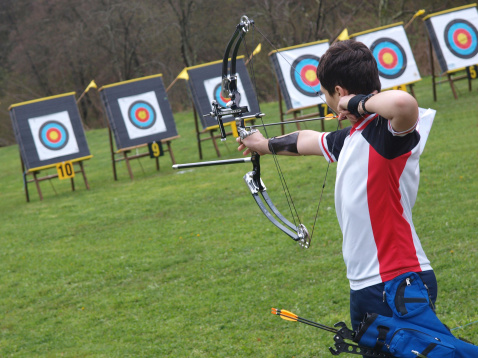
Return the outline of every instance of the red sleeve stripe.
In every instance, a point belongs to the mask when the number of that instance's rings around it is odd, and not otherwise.
[[[326,158],[328,162],[335,162],[332,153],[329,152],[326,145],[325,140],[327,133],[323,133],[320,140],[320,146],[324,155]]]

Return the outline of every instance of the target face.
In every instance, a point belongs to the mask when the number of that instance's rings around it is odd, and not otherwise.
[[[224,97],[222,94],[222,87],[221,83],[218,83],[214,89],[213,94],[214,98],[220,106],[225,107],[230,100],[230,98],[228,97]]]
[[[278,50],[270,54],[271,61],[280,87],[281,94],[284,99],[288,109],[311,107],[325,102],[325,98],[322,94],[321,85],[316,72],[321,58],[330,46],[327,40],[314,42],[298,45]]]
[[[146,101],[141,100],[132,103],[129,108],[128,113],[128,117],[132,124],[136,127],[140,129],[146,129],[150,128],[155,124],[156,120],[156,114],[154,108]]]
[[[404,49],[398,42],[390,38],[380,38],[373,42],[370,48],[377,63],[379,75],[387,79],[394,79],[399,77],[404,73],[407,66],[407,57]]]
[[[68,142],[69,138],[68,132],[65,126],[61,123],[57,121],[51,120],[52,121],[47,121],[40,127],[38,135],[41,143],[47,148],[51,150],[60,150],[65,147]]]
[[[447,48],[456,56],[465,59],[474,57],[478,52],[478,33],[476,27],[468,21],[463,19],[455,19],[447,24],[444,31],[444,37]]]
[[[72,154],[79,152],[79,149],[68,111],[61,111],[63,112],[54,113],[39,117],[29,118],[28,121],[30,129],[38,156],[41,161]]]
[[[118,102],[129,139],[136,139],[159,133],[166,132],[167,129],[159,105],[155,91],[148,92],[132,96],[118,98]]]
[[[299,57],[293,62],[290,71],[290,76],[293,84],[298,91],[306,96],[315,97],[321,94],[321,88],[319,80],[316,73],[320,58],[313,55],[307,54]]]

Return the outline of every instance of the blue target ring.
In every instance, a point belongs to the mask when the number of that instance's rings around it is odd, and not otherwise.
[[[61,123],[57,121],[51,120],[46,122],[40,127],[39,131],[39,135],[40,141],[47,149],[54,150],[59,150],[65,147],[69,141],[69,137],[68,132],[65,126]]]
[[[153,107],[147,102],[143,100],[139,100],[131,104],[128,110],[128,116],[131,123],[136,127],[140,129],[147,129],[152,127],[155,123],[157,118],[156,113]]]
[[[223,96],[222,95],[222,87],[221,83],[220,83],[216,85],[213,92],[213,96],[214,98],[220,106],[225,107],[230,100],[230,98],[226,98]]]
[[[390,38],[379,38],[373,42],[370,48],[377,63],[378,70],[381,77],[388,79],[394,79],[400,77],[406,69],[407,65],[407,58],[403,47],[396,41]]]
[[[316,56],[312,55],[304,55],[297,58],[293,63],[291,67],[290,76],[293,84],[298,91],[305,95],[310,97],[314,97],[321,94],[321,86],[319,80],[317,76],[317,68],[319,64],[320,58]]]
[[[455,56],[466,59],[474,57],[478,52],[478,31],[474,25],[466,20],[462,19],[456,19],[447,24],[444,31],[444,38],[447,47]]]

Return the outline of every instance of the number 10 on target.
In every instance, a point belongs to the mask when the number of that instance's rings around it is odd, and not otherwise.
[[[57,164],[56,166],[58,174],[58,178],[61,180],[65,179],[74,178],[75,174],[73,164],[71,161],[65,161],[67,162],[62,162]]]

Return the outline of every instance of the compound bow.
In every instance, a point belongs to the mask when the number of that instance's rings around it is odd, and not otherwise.
[[[247,106],[239,106],[241,95],[238,91],[237,85],[236,60],[239,48],[250,28],[254,26],[254,21],[243,15],[228,43],[223,57],[222,74],[222,95],[230,100],[225,107],[221,107],[216,101],[212,101],[212,111],[204,116],[214,117],[218,124],[221,135],[221,141],[227,140],[222,117],[231,115],[235,118],[231,125],[236,127],[239,137],[243,139],[255,132],[256,128],[246,129],[245,121],[251,119],[260,119],[267,137],[268,137],[262,117],[266,114],[260,113],[244,116],[249,111]],[[312,236],[301,222],[292,200],[276,157],[276,153],[272,153],[291,211],[294,223],[285,218],[273,203],[261,178],[260,161],[260,155],[252,151],[250,160],[253,165],[253,170],[244,175],[244,179],[255,201],[265,216],[278,228],[304,248],[309,248]],[[174,165],[174,169],[211,165],[218,165],[240,163],[250,161],[246,159],[233,159],[231,160],[223,160],[200,163],[193,163]],[[230,71],[228,74],[229,55],[232,48],[232,55],[230,61]],[[292,212],[291,203],[299,223],[295,223],[294,213]],[[325,183],[325,177],[319,202],[319,207]]]

